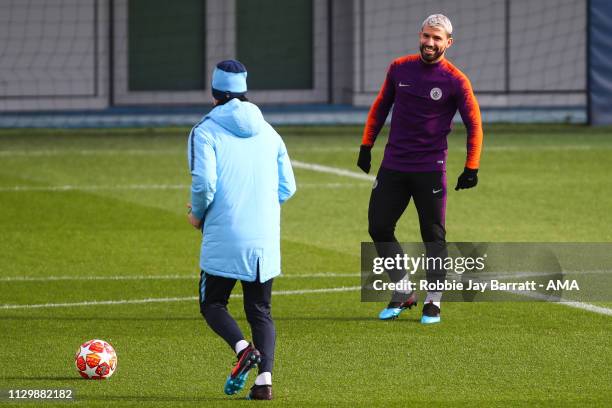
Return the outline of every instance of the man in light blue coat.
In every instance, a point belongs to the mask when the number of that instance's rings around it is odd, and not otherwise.
[[[252,399],[272,399],[271,376],[274,361],[275,329],[270,312],[271,293],[273,278],[281,273],[280,250],[280,205],[295,193],[296,185],[287,150],[280,136],[264,119],[258,107],[247,100],[246,69],[240,62],[233,60],[219,62],[213,73],[212,85],[215,107],[191,131],[188,141],[188,158],[192,181],[188,218],[190,223],[203,232],[200,262],[200,310],[209,326],[228,343],[237,355],[238,361],[227,378],[224,390],[227,395],[235,394],[244,387],[250,369],[259,364],[259,373],[249,394]],[[244,296],[244,308],[251,330],[254,344],[247,342],[236,322],[228,312],[227,307],[230,294],[237,280],[241,280]]]

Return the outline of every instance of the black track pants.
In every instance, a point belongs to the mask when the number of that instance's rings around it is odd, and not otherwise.
[[[376,246],[378,255],[382,257],[394,257],[398,254],[403,256],[403,251],[394,234],[397,222],[407,207],[412,197],[417,210],[422,240],[425,244],[427,257],[447,257],[445,236],[446,184],[446,173],[441,171],[427,172],[400,172],[381,167],[379,171],[371,193],[368,216],[369,226],[369,233]],[[441,268],[427,270],[427,282],[443,282],[447,272]],[[388,270],[391,281],[396,282],[404,278],[405,270]]]
[[[271,297],[273,278],[263,283],[257,280],[253,282],[242,281],[244,309],[252,334],[254,346],[261,352],[262,360],[259,366],[259,372],[272,372],[274,360],[275,342],[276,335],[274,323],[271,316]],[[245,338],[242,333],[237,323],[229,313],[227,307],[230,295],[236,283],[236,279],[225,278],[202,272],[200,280],[200,310],[206,321],[213,331],[223,338],[233,350],[236,343]]]

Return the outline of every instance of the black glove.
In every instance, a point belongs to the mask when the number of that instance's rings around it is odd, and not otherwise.
[[[462,189],[466,189],[475,187],[478,183],[478,179],[477,175],[478,169],[470,169],[466,167],[463,172],[458,178],[457,184],[455,188],[455,191]]]
[[[372,146],[361,145],[358,159],[357,166],[366,173],[369,173],[371,166],[371,152]]]

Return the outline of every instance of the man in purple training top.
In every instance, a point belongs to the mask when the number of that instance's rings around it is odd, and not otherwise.
[[[391,63],[381,89],[369,112],[357,165],[367,174],[371,166],[371,149],[393,105],[393,112],[389,137],[384,153],[384,157],[371,193],[368,216],[370,233],[380,257],[393,257],[404,253],[394,234],[396,224],[412,197],[418,212],[421,236],[425,245],[427,257],[446,257],[445,224],[447,139],[455,112],[459,110],[467,131],[467,157],[463,173],[459,177],[455,190],[476,187],[483,134],[479,107],[468,78],[445,58],[445,52],[453,43],[451,22],[445,15],[435,14],[426,18],[419,33],[420,53],[398,58]],[[395,291],[387,307],[378,315],[381,320],[395,319],[404,310],[416,305],[416,295],[408,291]],[[421,322],[426,324],[440,322],[440,304],[442,291],[427,292]],[[445,269],[427,269],[427,282],[444,282],[446,273]],[[388,270],[391,280],[397,282],[406,278],[405,270]]]

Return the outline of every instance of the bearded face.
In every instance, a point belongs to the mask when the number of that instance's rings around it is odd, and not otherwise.
[[[441,49],[434,45],[430,45],[420,44],[420,52],[422,59],[428,62],[434,62],[438,60],[444,53],[445,49]]]
[[[448,36],[444,29],[437,27],[432,27],[426,26],[421,30],[419,37],[420,42],[419,47],[420,53],[422,60],[428,63],[433,63],[439,61],[443,56],[447,48],[450,47],[453,41],[452,37]]]

